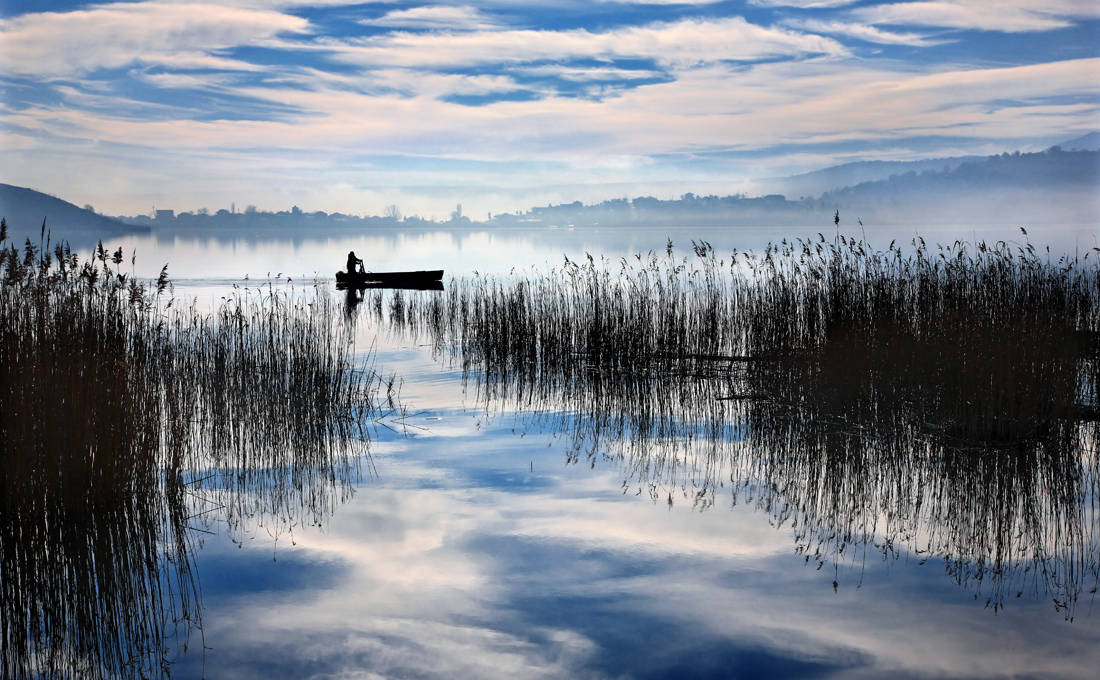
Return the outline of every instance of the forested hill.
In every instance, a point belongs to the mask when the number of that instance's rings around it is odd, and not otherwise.
[[[817,197],[824,193],[867,182],[887,179],[892,176],[909,172],[948,171],[956,168],[963,163],[983,160],[984,156],[962,156],[908,161],[891,161],[883,160],[850,162],[788,177],[761,180],[759,184],[769,192],[783,194],[793,197]]]
[[[1100,181],[1100,151],[1065,151],[1056,146],[1046,151],[1038,153],[1007,153],[978,160],[964,162],[951,169],[916,171],[895,174],[884,180],[865,182],[825,194],[825,197],[863,194],[892,195],[903,194],[922,190],[932,183],[956,192],[965,192],[995,187],[1041,187],[1047,189],[1070,187],[1096,187]]]
[[[1100,215],[1100,151],[1065,151],[1057,146],[1043,152],[1003,154],[961,164],[956,168],[940,171],[909,172],[823,194],[819,200],[827,205],[864,211],[881,216],[905,214],[926,216],[937,221],[961,222],[1036,221],[1071,223],[1096,222]]]

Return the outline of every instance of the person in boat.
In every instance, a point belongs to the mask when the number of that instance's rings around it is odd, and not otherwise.
[[[350,275],[350,274],[363,272],[363,260],[356,257],[354,251],[350,251],[347,258],[346,272]],[[355,268],[358,263],[358,269]]]

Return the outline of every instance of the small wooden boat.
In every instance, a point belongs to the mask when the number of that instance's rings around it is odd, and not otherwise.
[[[354,272],[350,274],[343,271],[338,271],[335,276],[338,287],[355,287],[359,288],[378,287],[437,289],[436,284],[440,284],[444,270],[423,270],[421,271],[389,272]]]

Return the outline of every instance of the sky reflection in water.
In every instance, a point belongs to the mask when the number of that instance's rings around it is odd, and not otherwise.
[[[336,513],[323,532],[295,533],[296,547],[274,550],[262,532],[243,552],[210,545],[197,558],[204,585],[235,572],[263,572],[270,588],[209,596],[207,614],[208,663],[243,677],[296,674],[472,677],[781,677],[946,675],[960,677],[1027,675],[1088,677],[1097,659],[1095,618],[1087,614],[1068,624],[1045,600],[1021,599],[995,616],[954,585],[935,562],[918,568],[915,557],[887,562],[871,555],[864,570],[843,568],[837,593],[832,592],[832,569],[817,571],[793,553],[790,531],[769,526],[767,516],[746,506],[713,508],[704,512],[619,493],[620,477],[614,466],[565,465],[561,446],[546,446],[548,436],[514,434],[507,414],[487,420],[457,411],[432,411],[430,433],[379,445],[374,456],[379,475]],[[280,568],[300,573],[298,577],[274,576]]]
[[[463,386],[461,371],[437,360],[422,342],[375,327],[361,308],[357,318],[357,348],[384,372],[399,374],[410,413],[391,430],[381,429],[371,444],[373,475],[362,475],[356,494],[317,526],[244,525],[230,536],[206,536],[194,558],[203,594],[205,655],[195,650],[176,659],[175,676],[238,677],[883,677],[1092,677],[1100,661],[1093,595],[1083,595],[1071,624],[1052,605],[1047,592],[1026,592],[995,614],[970,589],[956,585],[940,560],[923,563],[903,547],[885,560],[879,552],[819,569],[796,552],[795,533],[749,503],[733,504],[731,490],[720,487],[713,507],[700,511],[678,494],[668,503],[626,483],[622,460],[597,455],[576,457],[572,442],[545,424],[572,415],[553,413],[541,420],[498,403],[487,406]],[[141,263],[173,262],[178,292],[211,303],[245,273],[335,269],[348,249],[393,268],[446,267],[449,273],[499,272],[597,251],[615,258],[635,251],[664,250],[666,232],[540,235],[434,234],[273,243],[239,243],[226,258],[217,242],[133,240]],[[747,244],[730,232],[710,230],[694,236],[741,249],[790,235],[755,231]],[[1050,239],[1064,249],[1096,235],[1076,229]],[[691,235],[672,238],[687,249]]]

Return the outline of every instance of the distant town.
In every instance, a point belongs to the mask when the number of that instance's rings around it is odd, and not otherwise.
[[[399,206],[389,205],[381,216],[359,216],[321,211],[305,212],[296,206],[279,212],[258,211],[255,206],[179,213],[161,209],[151,214],[117,218],[126,223],[158,229],[267,230],[337,229],[495,226],[500,227],[577,227],[645,225],[651,226],[778,225],[819,223],[836,210],[852,211],[881,223],[918,214],[940,221],[971,221],[1044,216],[1064,221],[1095,220],[1094,189],[1100,182],[1100,150],[1068,150],[1056,146],[1039,153],[1006,153],[990,157],[943,159],[905,163],[857,163],[775,181],[773,185],[788,192],[753,197],[742,194],[721,196],[686,193],[673,200],[649,196],[611,199],[596,204],[570,203],[533,207],[525,211],[491,214],[483,222],[470,219],[458,204],[445,221],[403,215]],[[832,187],[818,194],[808,191],[821,187]]]

